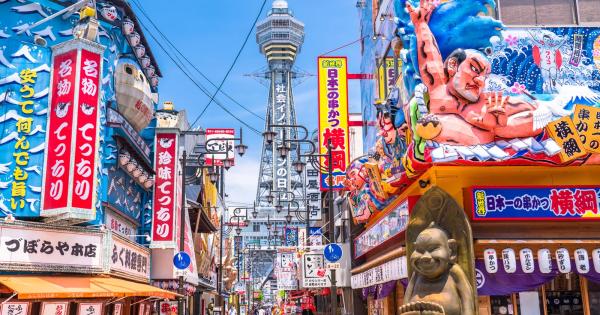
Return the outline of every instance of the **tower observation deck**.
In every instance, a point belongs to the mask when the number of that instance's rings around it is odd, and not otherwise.
[[[271,125],[297,125],[292,88],[293,81],[296,76],[293,70],[294,63],[304,41],[304,24],[294,17],[285,0],[275,0],[266,18],[257,24],[256,39],[261,53],[266,57],[268,64],[268,70],[263,76],[269,80],[270,93],[267,105],[265,130]],[[285,158],[279,155],[277,148],[281,146],[284,139],[298,139],[298,129],[286,127],[275,127],[270,129],[277,134],[272,144],[263,141],[260,172],[256,199],[262,217],[269,213],[271,218],[278,217],[283,218],[287,213],[287,205],[279,215],[271,211],[274,206],[268,203],[266,197],[272,191],[284,191],[292,193],[273,193],[276,204],[279,198],[284,206],[292,197],[293,192],[297,203],[294,203],[293,208],[299,207],[303,210],[305,195],[304,174],[299,174],[291,168],[291,163],[298,158],[295,149],[296,143],[292,144],[290,153]]]

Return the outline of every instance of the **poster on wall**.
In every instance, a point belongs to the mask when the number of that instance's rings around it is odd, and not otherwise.
[[[123,304],[121,303],[116,303],[115,305],[114,303],[113,311],[113,315],[120,315],[122,314],[122,310]]]
[[[349,165],[349,134],[347,60],[347,57],[318,57],[319,111],[319,153],[323,155],[320,159],[320,165],[326,169],[331,166],[332,172],[332,189],[343,189],[347,166]],[[328,190],[330,180],[327,173],[321,172],[320,187],[322,191]],[[332,147],[330,156],[324,156],[328,154],[328,145]]]
[[[159,315],[168,315],[177,314],[178,307],[178,303],[176,301],[168,302],[161,301],[159,304]]]
[[[77,315],[102,315],[103,313],[103,303],[79,303],[78,306],[78,310]]]
[[[28,302],[6,302],[1,305],[1,315],[29,315],[30,307],[30,303]]]
[[[41,314],[39,315],[69,315],[68,310],[69,302],[65,301],[63,302],[42,302],[41,307]]]

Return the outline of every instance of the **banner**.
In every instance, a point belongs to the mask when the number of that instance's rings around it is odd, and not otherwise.
[[[378,70],[378,76],[379,94],[379,98],[384,101],[389,96],[392,89],[395,85],[397,78],[397,74],[399,73],[402,66],[401,63],[401,59],[398,59],[398,65],[399,66],[395,67],[394,57],[387,57],[381,61]]]
[[[328,155],[328,142],[331,146],[331,159],[327,156],[320,157],[320,165],[326,169],[331,165],[332,171],[332,189],[338,190],[344,188],[345,172],[349,163],[348,104],[347,63],[347,57],[318,57],[319,106],[319,153],[323,155]],[[329,180],[327,172],[321,172],[320,187],[323,192],[329,189]]]
[[[223,161],[227,159],[231,161],[231,165],[235,165],[235,156],[234,149],[235,147],[234,140],[213,140],[216,139],[233,139],[235,136],[235,130],[230,128],[224,129],[206,128],[206,149],[210,152],[219,152],[215,154],[205,154],[205,165],[210,166],[214,165],[217,166],[223,166]]]
[[[469,193],[472,199],[473,220],[485,220],[597,220],[600,199],[598,196],[600,192],[600,187],[580,186],[557,186],[525,187],[477,187],[469,188]]]
[[[175,233],[177,218],[175,218],[176,214],[176,188],[178,184],[175,182],[177,178],[178,160],[178,134],[174,131],[166,131],[158,129],[155,138],[155,156],[154,163],[155,179],[153,203],[152,240],[151,247],[155,248],[164,245],[175,246]]]
[[[78,40],[72,40],[54,47],[53,70],[51,99],[48,115],[47,130],[54,131],[46,133],[47,148],[45,156],[41,213],[42,216],[64,216],[84,220],[95,220],[98,152],[99,138],[99,112],[100,78],[102,71],[102,46]]]

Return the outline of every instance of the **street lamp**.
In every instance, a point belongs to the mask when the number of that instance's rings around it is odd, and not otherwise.
[[[271,144],[276,136],[277,134],[277,133],[269,129],[266,130],[268,131],[263,132],[263,136],[267,144]]]
[[[274,196],[270,193],[270,194],[266,196],[266,199],[269,204],[272,204],[274,200]]]

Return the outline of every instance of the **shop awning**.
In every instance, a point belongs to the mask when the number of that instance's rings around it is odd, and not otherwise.
[[[17,294],[17,299],[48,299],[71,298],[105,298],[128,297],[150,297],[174,299],[178,294],[149,285],[115,278],[104,277],[48,276],[0,276],[0,283]]]

